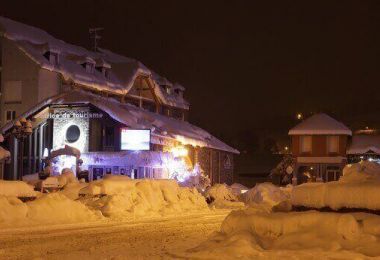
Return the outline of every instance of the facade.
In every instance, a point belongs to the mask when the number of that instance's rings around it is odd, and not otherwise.
[[[293,183],[300,184],[305,182],[311,179],[317,181],[329,181],[338,180],[342,173],[343,168],[347,162],[346,150],[348,143],[348,137],[353,134],[345,125],[325,114],[317,114],[308,118],[290,130],[289,134],[291,138],[291,151],[296,160],[293,176]]]
[[[185,88],[177,83],[172,83],[136,60],[101,49],[95,52],[60,41],[42,30],[0,17],[0,71],[1,81],[0,118],[2,125],[1,131],[6,138],[6,144],[12,155],[12,159],[4,166],[4,178],[9,179],[21,178],[20,173],[29,174],[42,171],[51,155],[56,151],[68,148],[77,150],[81,153],[82,171],[88,171],[88,179],[101,178],[105,173],[129,175],[134,178],[180,178],[182,167],[189,173],[198,165],[213,182],[232,182],[233,156],[237,151],[200,128],[186,122],[190,104],[184,98]],[[31,119],[33,131],[22,143],[11,134],[16,121],[22,118]],[[58,174],[61,168],[73,167],[70,157],[50,160]]]

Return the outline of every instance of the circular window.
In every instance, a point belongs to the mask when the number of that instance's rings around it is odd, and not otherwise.
[[[76,125],[71,125],[66,131],[66,138],[67,142],[72,143],[76,142],[79,139],[80,135],[80,130],[78,126]]]

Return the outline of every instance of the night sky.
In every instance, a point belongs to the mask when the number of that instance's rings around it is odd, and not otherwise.
[[[178,82],[186,87],[185,97],[191,102],[190,121],[231,142],[249,132],[255,132],[258,136],[285,134],[290,126],[295,123],[294,117],[297,112],[307,113],[325,111],[352,126],[376,125],[380,119],[377,115],[380,110],[380,1],[222,1],[150,1],[16,1],[0,1],[0,15],[43,29],[54,36],[70,43],[90,47],[88,27],[105,27],[100,46],[113,51],[139,60],[171,81]]]

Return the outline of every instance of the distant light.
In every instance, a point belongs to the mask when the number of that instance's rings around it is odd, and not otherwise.
[[[310,170],[313,170],[313,167],[310,167]]]
[[[298,120],[301,120],[303,117],[304,116],[300,113],[299,112],[296,116]]]
[[[289,149],[288,146],[286,146],[283,148],[287,151]]]
[[[241,192],[241,194],[245,193],[249,190],[243,189],[242,189]]]
[[[370,127],[366,126],[365,129],[368,130],[369,128]]]
[[[49,153],[48,148],[45,148],[43,154],[44,159],[45,158],[49,156]]]
[[[368,160],[368,161],[372,162],[373,160],[374,159],[370,157]]]

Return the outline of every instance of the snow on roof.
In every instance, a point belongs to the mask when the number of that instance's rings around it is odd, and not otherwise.
[[[196,146],[212,148],[238,154],[237,150],[229,146],[202,129],[187,122],[148,111],[128,103],[122,103],[112,98],[108,98],[78,90],[63,93],[48,99],[42,102],[21,116],[26,118],[36,113],[46,106],[65,104],[90,104],[105,112],[115,120],[133,129],[152,129],[152,135],[160,137],[176,140],[185,145],[187,144]],[[9,122],[0,129],[2,132],[6,132],[13,126],[13,122]]]
[[[363,154],[371,151],[377,154],[380,154],[380,135],[354,135],[352,138],[352,142],[349,147],[347,151],[347,154]]]
[[[306,119],[294,127],[289,131],[289,135],[352,135],[352,131],[348,128],[342,123],[323,113],[319,113],[321,114],[316,114]]]
[[[90,51],[82,47],[73,45],[57,39],[46,32],[40,29],[11,20],[0,16],[0,35],[14,42],[18,48],[42,68],[60,73],[66,81],[70,81],[96,89],[101,91],[106,90],[117,94],[124,95],[131,89],[137,76],[144,75],[151,77],[153,72],[140,62],[134,59],[117,54],[105,49],[99,49],[99,52]],[[188,109],[190,104],[179,95],[165,93],[158,85],[153,90],[163,103],[172,106]],[[94,70],[90,73],[81,65],[86,60],[98,61],[97,65],[102,64],[111,71],[106,78],[101,71]],[[43,55],[48,51],[53,51],[59,54],[59,64],[53,64]]]

